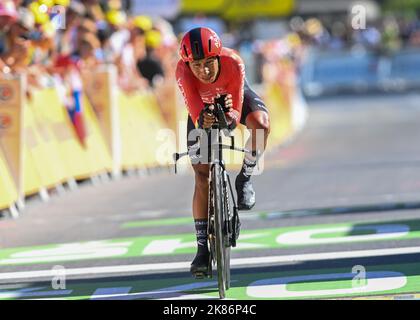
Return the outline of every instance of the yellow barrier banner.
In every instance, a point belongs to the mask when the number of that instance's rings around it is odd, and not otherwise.
[[[151,92],[148,92],[143,95],[144,102],[141,106],[143,107],[139,111],[145,122],[145,128],[144,132],[146,141],[147,141],[146,145],[148,148],[148,160],[149,166],[155,167],[159,165],[159,162],[157,158],[157,151],[160,145],[160,143],[156,140],[160,130],[169,128],[161,112],[160,107],[157,100],[155,95]]]
[[[48,137],[43,137],[37,123],[33,105],[29,102],[25,108],[24,128],[25,140],[25,157],[26,167],[30,171],[36,171],[40,177],[40,184],[37,185],[39,182],[29,181],[27,176],[25,179],[25,194],[30,194],[38,192],[43,188],[51,188],[56,186],[60,182],[60,178],[56,170],[57,163],[53,162],[52,155],[48,149]]]
[[[103,138],[101,134],[97,118],[88,100],[84,94],[82,98],[83,109],[83,116],[85,120],[86,130],[86,146],[84,147],[79,140],[67,110],[62,103],[56,90],[52,88],[40,90],[34,97],[34,103],[38,109],[37,113],[43,120],[46,126],[50,127],[49,131],[56,141],[57,145],[58,154],[55,155],[55,159],[62,159],[65,180],[71,177],[78,179],[85,179],[89,178],[93,175],[103,173],[111,169],[112,163]]]
[[[13,179],[9,172],[9,170],[2,150],[0,147],[0,210],[8,208],[15,202],[17,201],[18,197],[17,191],[13,181]]]
[[[28,106],[32,113],[34,127],[39,134],[39,138],[41,139],[41,144],[45,155],[48,160],[43,166],[50,166],[51,179],[56,183],[54,184],[62,183],[69,180],[72,176],[66,164],[67,164],[60,151],[59,143],[53,131],[51,121],[46,115],[46,114],[52,106],[49,104],[52,90],[48,89],[34,91],[31,100],[28,101]]]
[[[26,196],[38,193],[44,186],[42,179],[30,147],[25,143],[24,150],[24,162],[23,166],[24,178],[24,182],[23,186],[24,190],[24,194]],[[29,144],[31,145],[35,143],[31,140],[34,138],[31,135],[33,131],[25,131],[25,138],[30,141]]]
[[[92,106],[86,96],[87,95],[83,95],[82,101],[83,105],[83,116],[86,122],[86,147],[85,151],[93,168],[92,175],[104,173],[112,170],[112,160],[110,154],[107,149],[105,141],[101,133],[99,123]]]
[[[23,104],[24,106],[24,90],[26,83],[26,79],[21,76],[16,78],[6,79],[0,78],[0,147],[2,148],[4,155],[6,161],[15,185],[18,192],[19,198],[23,197],[23,126],[22,126],[24,115]]]
[[[260,17],[274,17],[285,16],[289,15],[293,12],[294,6],[294,0],[231,0],[227,6],[223,9],[222,14],[225,19],[246,19]]]
[[[286,140],[293,132],[292,115],[292,106],[288,102],[281,86],[275,83],[268,83],[266,84],[264,100],[269,110],[270,116],[270,125],[271,129],[267,144],[267,150],[268,150],[280,144]]]
[[[63,162],[63,166],[66,174],[66,178],[84,179],[89,177],[94,168],[87,156],[86,152],[80,143],[76,135],[74,128],[67,111],[63,105],[55,88],[42,89],[34,95],[34,103],[36,106],[37,112],[49,127],[52,134],[57,142],[57,149]]]
[[[206,1],[186,0],[182,0],[182,4],[181,7],[182,13],[191,14],[198,13],[217,14],[226,19],[236,20],[260,17],[271,17],[288,16],[293,12],[295,5],[295,0],[224,0]]]
[[[112,160],[112,173],[119,176],[121,168],[121,142],[119,123],[119,115],[116,100],[116,83],[117,71],[115,66],[102,66],[91,72],[87,73],[83,73],[83,81],[86,94],[98,120],[101,131],[107,148]]]
[[[155,96],[150,92],[129,96],[119,91],[118,98],[118,104],[120,112],[122,149],[122,166],[124,169],[145,168],[155,167],[160,164],[156,157],[159,146],[158,136],[161,129],[168,129],[165,120],[164,120]]]
[[[137,114],[135,114],[135,103],[136,102],[132,103],[134,97],[130,97],[123,93],[122,91],[118,90],[117,99],[117,103],[119,110],[120,117],[121,147],[121,160],[122,168],[126,170],[133,169],[137,168],[138,159],[140,159],[140,155],[141,147],[139,143],[137,143],[139,138],[136,128],[140,125],[139,121],[141,120],[136,118]]]
[[[176,132],[178,128],[178,116],[179,112],[177,109],[178,105],[177,100],[178,99],[177,95],[179,90],[174,79],[171,79],[156,87],[154,92],[158,103],[160,107],[161,113],[168,127],[169,128]]]
[[[194,0],[182,0],[181,3],[181,12],[184,13],[220,13],[221,8],[223,8],[226,1],[226,0],[201,1]]]

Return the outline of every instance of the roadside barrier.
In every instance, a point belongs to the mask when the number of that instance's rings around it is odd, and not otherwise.
[[[7,164],[5,158],[1,149],[0,150],[0,185],[1,189],[0,196],[0,210],[8,208],[14,203],[18,200],[18,194],[14,184],[13,179],[8,170]]]
[[[186,109],[176,90],[167,86],[160,91],[154,92],[150,91],[127,94],[116,87],[116,69],[112,66],[105,66],[83,75],[84,85],[84,93],[81,101],[86,131],[85,145],[81,145],[67,110],[63,105],[55,88],[38,89],[33,91],[30,100],[24,94],[26,86],[24,77],[12,79],[0,79],[0,210],[14,207],[16,203],[21,205],[25,196],[38,193],[47,195],[49,190],[73,181],[87,179],[108,173],[115,177],[119,176],[123,170],[151,169],[171,164],[171,150],[186,149]],[[268,143],[268,150],[283,143],[304,126],[306,118],[306,106],[298,90],[291,91],[290,87],[273,82],[264,85],[262,95],[270,113],[271,131]],[[249,134],[244,126],[239,126],[235,133],[236,146],[244,145]],[[242,163],[243,155],[230,151],[226,151],[227,162],[236,166]],[[162,142],[162,132],[171,134],[171,139]],[[166,108],[165,101],[170,97],[175,101],[169,101]],[[167,143],[166,149],[161,147],[163,143]]]
[[[16,201],[23,198],[23,178],[22,174],[23,160],[23,147],[22,138],[24,133],[23,126],[23,112],[24,94],[22,89],[25,81],[24,77],[18,77],[16,78],[4,79],[0,78],[0,149],[1,157],[0,174],[1,178],[0,193],[1,203],[0,207],[9,207]]]
[[[274,83],[268,83],[265,88],[264,100],[269,111],[270,117],[270,125],[271,129],[267,145],[267,149],[269,150],[285,141],[293,132],[292,116],[292,106],[288,102],[282,89],[278,84]]]

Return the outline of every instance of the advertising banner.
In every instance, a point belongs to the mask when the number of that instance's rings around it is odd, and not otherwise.
[[[12,79],[4,79],[0,78],[0,145],[3,151],[5,159],[9,168],[12,177],[18,191],[19,195],[23,195],[23,122],[24,94],[25,79],[22,77],[17,77]]]
[[[206,1],[186,0],[182,0],[181,12],[187,14],[201,13],[218,15],[226,19],[233,20],[249,19],[259,17],[272,17],[287,16],[293,13],[295,2],[294,0],[284,0],[280,1],[276,0],[222,0]]]

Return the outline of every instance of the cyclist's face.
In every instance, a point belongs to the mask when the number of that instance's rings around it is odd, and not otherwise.
[[[201,82],[206,83],[211,83],[215,81],[218,73],[219,69],[218,59],[215,57],[211,57],[207,58],[190,62],[190,68],[197,79],[198,78]]]

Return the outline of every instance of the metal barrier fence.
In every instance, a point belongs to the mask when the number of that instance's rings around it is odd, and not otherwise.
[[[420,88],[420,47],[408,47],[389,55],[363,50],[331,51],[321,51],[313,49],[308,52],[304,64],[302,65],[300,77],[302,89],[305,96],[314,97],[328,94],[354,92],[369,92],[373,91],[388,92],[398,92]]]

